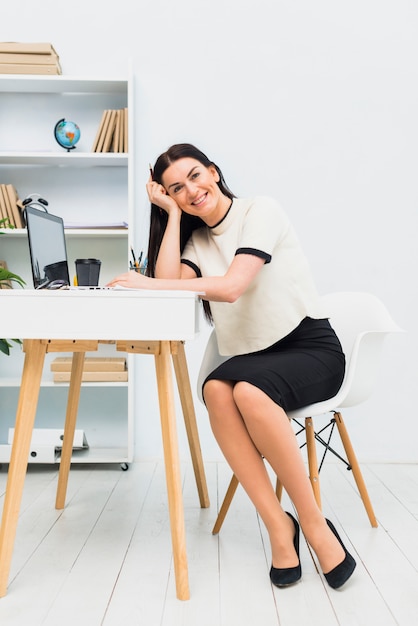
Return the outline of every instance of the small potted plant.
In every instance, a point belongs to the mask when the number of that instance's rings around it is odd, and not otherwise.
[[[22,287],[25,285],[25,281],[21,277],[14,273],[3,267],[0,267],[0,289],[5,288],[10,288],[13,282],[18,284]],[[20,344],[22,342],[18,339],[13,339],[9,340],[5,339],[0,339],[0,351],[7,355],[11,354],[10,353],[10,349],[12,345],[10,341]],[[6,226],[8,222],[7,218],[0,220],[0,226]],[[0,231],[0,235],[5,234],[4,232]]]

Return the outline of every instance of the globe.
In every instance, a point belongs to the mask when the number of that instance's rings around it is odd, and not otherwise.
[[[64,119],[60,119],[55,126],[54,133],[55,138],[59,145],[68,151],[75,149],[76,145],[80,138],[80,130],[77,124],[71,121],[67,121]]]

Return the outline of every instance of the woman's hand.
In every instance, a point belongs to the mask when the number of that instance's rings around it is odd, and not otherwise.
[[[171,212],[179,212],[181,211],[174,199],[169,196],[163,186],[157,182],[152,180],[151,176],[146,186],[149,199],[152,204],[154,204],[165,211],[170,215]]]
[[[136,271],[132,270],[115,277],[105,286],[110,287],[114,287],[118,286],[131,289],[150,289],[150,280],[152,283],[152,279],[143,275]]]

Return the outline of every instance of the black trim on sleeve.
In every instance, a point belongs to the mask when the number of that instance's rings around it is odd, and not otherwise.
[[[202,277],[201,271],[200,270],[198,266],[192,262],[186,259],[181,259],[181,263],[186,265],[188,266],[195,271],[197,277]]]
[[[248,254],[256,256],[260,258],[264,259],[266,264],[271,262],[271,255],[266,253],[266,252],[256,249],[252,248],[246,248],[242,247],[244,248],[238,248],[236,251],[235,255],[242,254]]]

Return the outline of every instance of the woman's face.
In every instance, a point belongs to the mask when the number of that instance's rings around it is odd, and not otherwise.
[[[181,210],[191,215],[197,216],[210,226],[219,222],[224,216],[230,205],[230,199],[223,194],[217,184],[219,176],[215,166],[206,167],[196,159],[185,157],[174,162],[166,169],[162,177],[162,183],[166,191],[176,202]]]

